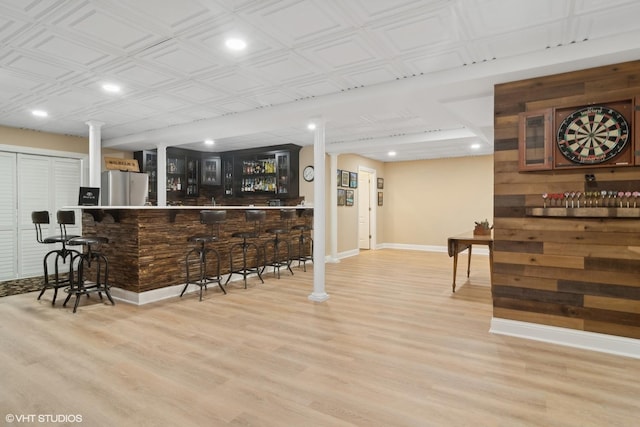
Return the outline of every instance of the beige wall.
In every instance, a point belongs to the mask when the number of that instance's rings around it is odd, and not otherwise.
[[[8,127],[0,126],[0,144],[41,149],[71,152],[82,153],[88,154],[88,140],[85,138],[34,131]]]
[[[446,246],[448,237],[473,230],[474,222],[488,219],[492,225],[493,209],[493,156],[484,156],[401,162],[385,163],[384,199],[385,215],[384,214],[385,243],[436,246]]]
[[[0,145],[4,145],[20,147],[27,147],[33,149],[38,149],[68,152],[85,154],[89,155],[89,149],[88,138],[57,134],[0,126]],[[133,153],[129,152],[104,148],[102,152],[103,157],[133,158]],[[102,162],[102,168],[104,171],[104,162]]]
[[[471,231],[475,222],[487,219],[493,224],[493,155],[485,156],[383,163],[355,155],[342,154],[338,158],[338,169],[356,172],[362,167],[375,170],[377,177],[384,179],[383,196],[383,207],[376,207],[377,246],[388,244],[446,247],[448,237]],[[358,191],[353,207],[338,206],[338,253],[358,250]],[[326,230],[329,230],[329,202],[332,189],[329,182],[330,160],[327,155],[325,172],[326,180]],[[304,146],[300,152],[300,168],[313,163],[313,146]],[[313,203],[313,183],[307,183],[300,177],[300,194],[308,202]],[[327,232],[327,252],[330,247],[329,236]],[[378,203],[372,200],[374,206]]]
[[[356,190],[353,207],[338,206],[338,253],[355,250],[358,248],[358,199]],[[360,166],[375,170],[378,177],[384,176],[384,163],[359,156],[350,154],[343,154],[338,156],[338,169],[353,172],[358,172]],[[325,213],[325,228],[327,232],[325,236],[327,255],[330,251],[330,205],[331,191],[337,191],[337,187],[332,190],[330,183],[330,157],[325,155],[325,180],[326,184],[325,191],[326,208]],[[314,161],[313,146],[304,146],[300,152],[300,171],[307,165],[313,165]],[[313,204],[313,182],[309,183],[300,177],[300,195],[305,197],[305,201]],[[384,227],[382,211],[378,209],[377,218],[377,243],[385,241],[383,231]]]
[[[358,246],[358,192],[355,188],[354,206],[338,206],[337,210],[338,216],[338,253],[357,250]],[[377,177],[384,177],[387,164],[352,154],[343,154],[338,157],[338,169],[353,172],[358,172],[360,167],[364,167],[375,170]],[[376,226],[377,244],[385,243],[384,228],[384,210],[379,208],[376,212]]]

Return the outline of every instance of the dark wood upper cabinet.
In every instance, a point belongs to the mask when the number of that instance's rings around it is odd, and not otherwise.
[[[154,150],[146,150],[144,151],[139,151],[134,153],[134,157],[138,162],[140,171],[148,174],[149,178],[148,195],[148,199],[150,203],[155,204],[157,201],[157,152]]]
[[[221,160],[220,156],[212,155],[209,153],[203,155],[201,166],[201,186],[217,186],[222,185],[221,174]]]
[[[519,118],[519,170],[524,171],[547,170],[553,168],[553,147],[552,124],[552,109],[547,109],[520,113]]]
[[[233,178],[233,186],[238,195],[247,195],[254,194],[271,195],[275,198],[291,198],[298,197],[299,190],[298,175],[299,151],[301,147],[291,144],[268,147],[260,150],[246,150],[233,152],[234,163]]]
[[[187,198],[195,198],[199,196],[201,186],[213,187],[221,186],[224,197],[241,197],[249,195],[266,196],[285,199],[298,197],[299,191],[298,175],[300,146],[293,144],[282,145],[218,153],[202,152],[173,147],[168,147],[166,153],[167,160],[166,175],[167,202],[177,201]],[[141,166],[142,171],[150,174],[150,200],[157,200],[157,154],[155,150],[135,152],[134,156]]]

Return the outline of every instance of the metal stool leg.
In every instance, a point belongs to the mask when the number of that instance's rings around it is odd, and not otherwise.
[[[305,236],[302,230],[297,239],[298,253],[297,257],[298,263],[298,268],[302,264],[304,273],[306,271],[306,262],[309,261],[313,262],[313,238]],[[310,255],[305,254],[308,243]]]
[[[265,266],[263,268],[263,272],[267,265],[274,267],[274,275],[278,278],[280,278],[280,268],[286,266],[292,275],[294,274],[291,268],[291,248],[289,242],[279,238],[280,233],[276,233],[274,239],[265,242],[264,247]],[[267,264],[266,259],[268,255],[268,249],[270,245],[273,249],[273,255],[271,259],[271,263]],[[280,246],[285,245],[286,251],[286,260],[283,260],[281,254],[282,250]]]
[[[185,285],[180,295],[182,297],[189,285],[194,284],[200,286],[200,301],[202,301],[203,287],[206,291],[208,283],[217,283],[225,295],[227,292],[221,282],[220,269],[221,258],[219,252],[216,250],[207,248],[203,242],[198,248],[195,248],[188,252],[186,258],[186,269],[187,277]],[[208,274],[207,261],[207,253],[216,255],[217,265],[217,271],[215,276],[211,276]],[[194,254],[197,254],[197,258],[199,273],[198,279],[194,281],[191,280],[190,271],[190,265],[194,262],[190,260]]]
[[[67,290],[68,294],[63,304],[65,308],[72,295],[75,295],[73,313],[76,313],[80,300],[81,296],[85,294],[88,298],[91,292],[97,292],[102,301],[102,292],[104,292],[111,304],[116,305],[110,293],[108,279],[108,260],[103,254],[92,251],[91,246],[87,244],[87,252],[71,257],[71,265],[73,265],[74,259],[78,258],[78,263],[77,274],[75,278],[70,277],[70,286]],[[91,285],[87,285],[85,278],[85,267],[91,267],[92,263],[95,269],[95,283]]]
[[[229,282],[233,274],[241,274],[243,277],[245,290],[247,287],[247,276],[255,272],[258,276],[261,282],[264,283],[261,272],[260,265],[260,253],[258,245],[252,242],[247,242],[247,238],[244,238],[242,243],[237,243],[231,246],[229,255],[230,259],[230,271],[226,281],[225,285]],[[242,253],[242,268],[237,270],[233,268],[233,259],[234,249],[237,249],[240,248]],[[248,253],[251,247],[255,248],[256,256],[256,267],[250,267],[247,265]]]

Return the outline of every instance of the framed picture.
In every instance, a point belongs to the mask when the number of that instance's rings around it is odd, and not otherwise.
[[[339,168],[337,171],[337,185],[340,186],[341,186],[341,182],[342,172]]]
[[[345,202],[346,206],[353,206],[354,204],[354,190],[349,190],[351,189],[347,190],[346,191],[346,198]]]
[[[358,184],[357,178],[358,180],[358,174],[355,172],[350,172],[350,178],[349,187],[352,188],[357,188],[357,182]]]
[[[343,170],[342,172],[341,170],[341,177],[340,186],[345,187],[349,187],[350,179],[350,175],[349,171],[347,171]]]
[[[340,206],[344,206],[346,201],[346,190],[344,189],[337,189],[337,205]]]
[[[377,178],[377,189],[383,189],[384,187],[384,179],[382,178]]]
[[[378,192],[377,194],[378,198],[378,203],[377,201],[378,206],[383,206],[383,192]]]

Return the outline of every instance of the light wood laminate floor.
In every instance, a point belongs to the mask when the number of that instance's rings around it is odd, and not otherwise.
[[[96,295],[83,302],[74,316],[70,308],[50,307],[50,291],[38,302],[35,293],[0,298],[0,414],[79,414],[84,426],[598,426],[637,426],[640,419],[640,360],[570,348],[487,333],[492,313],[487,256],[473,256],[470,282],[459,271],[457,293],[451,294],[451,259],[445,254],[379,249],[326,266],[327,303],[312,303],[307,298],[312,289],[313,272],[294,268],[295,276],[284,274],[280,280],[267,274],[264,285],[252,278],[246,291],[239,282],[231,283],[225,296],[213,285],[200,303],[196,293],[140,307],[119,303],[115,306],[98,303]]]

